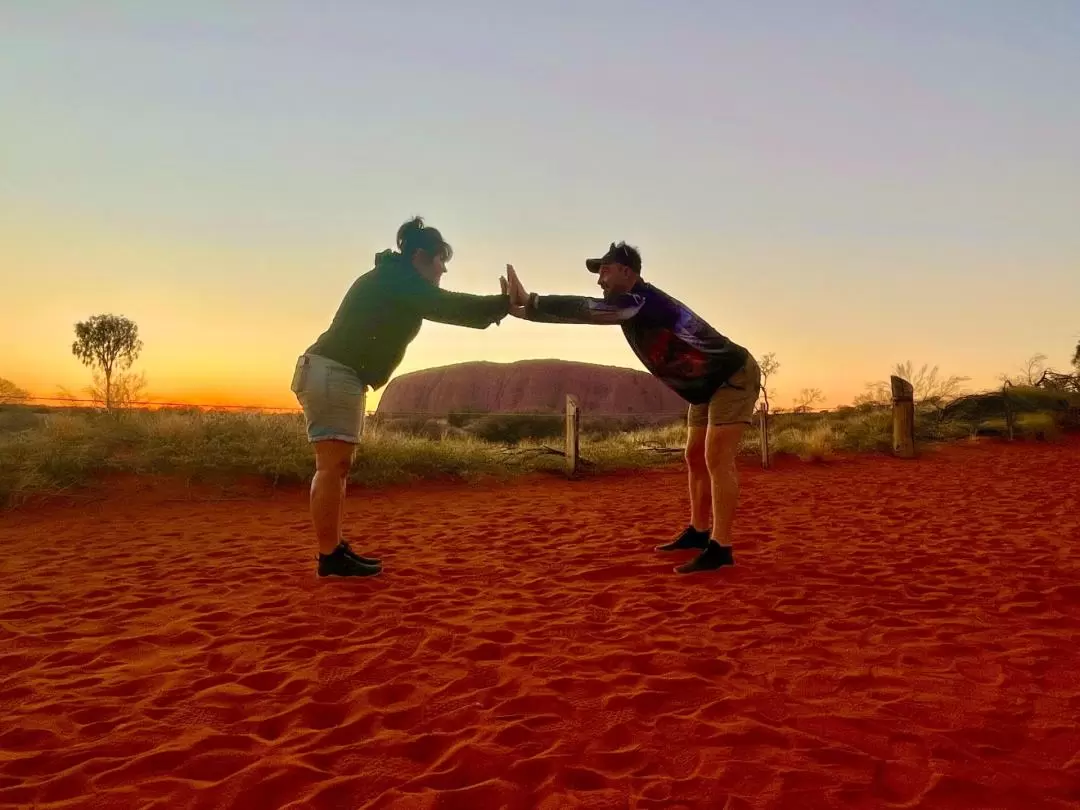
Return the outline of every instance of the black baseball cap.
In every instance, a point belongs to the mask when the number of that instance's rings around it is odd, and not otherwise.
[[[641,258],[639,252],[634,248],[629,246],[624,242],[617,243],[612,242],[608,250],[602,257],[586,259],[585,265],[590,273],[598,273],[603,264],[621,264],[631,268],[636,273],[640,275],[641,271]]]

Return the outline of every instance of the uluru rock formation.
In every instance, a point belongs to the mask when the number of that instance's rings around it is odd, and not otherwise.
[[[391,380],[383,391],[377,409],[380,414],[424,414],[441,415],[458,412],[505,413],[519,412],[539,413],[564,411],[566,394],[574,394],[585,414],[653,414],[676,415],[686,413],[687,402],[646,372],[619,367],[550,359],[500,363],[477,361],[426,369],[401,375]]]

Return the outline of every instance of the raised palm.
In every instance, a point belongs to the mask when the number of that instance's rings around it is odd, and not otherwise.
[[[525,306],[528,301],[529,295],[522,284],[511,264],[506,265],[508,279],[510,300],[512,306]]]

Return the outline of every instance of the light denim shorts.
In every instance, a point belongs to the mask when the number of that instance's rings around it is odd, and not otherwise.
[[[362,433],[365,411],[367,387],[350,367],[316,354],[306,353],[297,358],[291,388],[303,409],[309,442],[336,440],[357,444]]]

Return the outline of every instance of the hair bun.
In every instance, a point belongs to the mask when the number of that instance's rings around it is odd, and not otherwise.
[[[445,261],[449,261],[453,254],[452,249],[437,229],[428,227],[421,216],[415,216],[402,224],[398,230],[396,240],[399,251],[405,256],[411,258],[417,250],[423,251],[431,257],[441,256]]]

